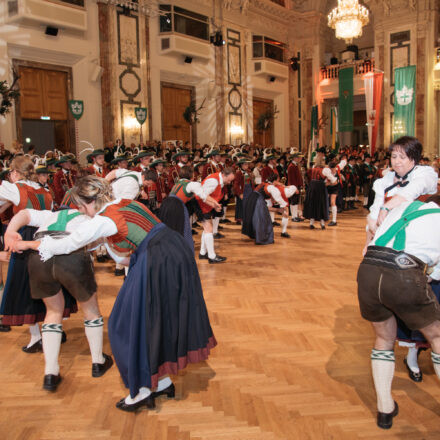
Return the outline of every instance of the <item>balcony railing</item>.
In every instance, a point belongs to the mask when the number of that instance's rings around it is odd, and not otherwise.
[[[320,80],[329,79],[337,79],[339,76],[339,70],[345,68],[350,67],[354,67],[354,75],[363,75],[370,72],[374,72],[374,67],[375,65],[374,60],[360,60],[352,63],[348,63],[333,65],[326,66],[321,69],[320,76]]]

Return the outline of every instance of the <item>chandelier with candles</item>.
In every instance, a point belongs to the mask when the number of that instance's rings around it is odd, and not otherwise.
[[[338,5],[328,14],[328,25],[335,30],[336,37],[339,39],[344,39],[347,44],[351,43],[354,38],[359,38],[362,34],[362,27],[369,22],[369,12],[367,8],[359,4],[358,0],[338,0]]]

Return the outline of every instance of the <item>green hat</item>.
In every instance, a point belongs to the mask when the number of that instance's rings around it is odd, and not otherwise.
[[[99,155],[105,155],[105,151],[102,149],[97,149],[95,150],[86,156],[88,161],[89,161],[90,158],[95,157]]]
[[[131,158],[126,154],[128,153],[124,153],[124,154],[119,155],[114,158],[111,162],[111,164],[116,164],[120,162],[125,160],[127,161]]]
[[[220,155],[221,153],[218,149],[214,149],[210,151],[205,155],[206,158],[211,157],[216,155]]]
[[[194,169],[197,169],[199,166],[204,165],[208,162],[205,160],[201,160],[203,161],[200,161],[194,164]]]
[[[240,159],[237,163],[237,165],[243,164],[246,163],[250,163],[253,161],[250,158],[244,157]]]
[[[49,158],[51,159],[47,159],[46,162],[46,166],[56,165],[57,160],[54,158]]]
[[[73,160],[71,156],[65,155],[63,156],[61,156],[55,163],[56,166],[58,166],[63,163],[70,162],[68,161],[73,162]]]
[[[273,154],[270,155],[265,158],[263,158],[263,162],[267,162],[266,163],[271,160],[277,160],[278,158],[278,156],[276,156]]]
[[[220,155],[223,156],[229,156],[229,152],[225,151],[220,151]]]
[[[137,154],[134,158],[135,161],[139,161],[142,158],[146,157],[150,157],[154,156],[154,152],[152,152],[144,150],[145,151],[141,151],[138,155]]]
[[[192,154],[187,150],[181,150],[177,152],[172,155],[172,160],[174,160],[178,158],[180,156],[186,155],[190,156]]]
[[[47,174],[55,172],[50,170],[47,167],[47,165],[39,165],[35,167],[35,172],[38,174]]]
[[[161,158],[158,158],[154,160],[150,165],[150,167],[153,167],[159,164],[166,164],[167,162],[167,161]]]
[[[289,156],[293,159],[293,158],[302,157],[300,158],[304,157],[301,153],[295,153]]]

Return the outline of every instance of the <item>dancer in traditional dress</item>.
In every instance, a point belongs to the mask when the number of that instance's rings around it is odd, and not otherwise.
[[[46,310],[42,331],[42,344],[45,360],[45,370],[43,384],[43,388],[48,391],[56,391],[62,379],[58,360],[63,333],[62,322],[65,305],[65,298],[63,294],[63,287],[68,290],[80,304],[85,318],[84,324],[86,336],[89,344],[92,360],[92,377],[101,377],[113,364],[112,358],[102,352],[103,340],[103,318],[100,312],[97,300],[96,285],[92,261],[88,252],[85,247],[81,247],[67,255],[55,255],[42,261],[35,245],[48,239],[56,241],[69,235],[85,223],[92,223],[88,216],[82,215],[77,211],[67,209],[56,212],[28,209],[24,209],[14,216],[9,225],[5,235],[6,247],[21,252],[25,250],[29,253],[28,266],[31,296],[35,300],[43,300]],[[33,238],[39,242],[23,241],[18,231],[25,226],[39,228]],[[30,252],[26,249],[35,249]]]
[[[46,311],[44,303],[39,299],[33,299],[30,292],[28,268],[27,269],[29,252],[18,254],[12,252],[0,312],[3,316],[2,321],[4,325],[19,325],[28,324],[31,335],[29,343],[21,349],[28,354],[42,351],[42,343],[40,330],[38,322],[43,321]],[[0,196],[1,204],[12,202],[14,215],[23,209],[30,208],[37,210],[52,210],[52,198],[49,192],[34,181],[34,166],[31,160],[25,156],[17,156],[11,163],[10,179],[12,183],[5,181],[0,185]],[[75,300],[66,292],[66,306],[63,313],[66,318],[77,309]],[[31,240],[37,229],[26,226],[19,231],[23,239]]]
[[[235,218],[236,224],[241,224],[243,217],[243,207],[246,200],[253,190],[252,175],[249,171],[249,164],[252,162],[248,159],[242,157],[237,163],[238,168],[235,174],[233,189],[235,195],[236,201]]]
[[[209,321],[197,267],[193,254],[180,234],[170,229],[142,205],[135,201],[114,199],[111,187],[105,180],[90,175],[78,181],[72,195],[81,212],[92,218],[78,227],[70,235],[57,239],[47,236],[40,241],[28,242],[16,242],[15,249],[19,250],[31,248],[38,251],[44,261],[49,261],[53,256],[71,253],[99,239],[105,239],[107,249],[114,259],[126,263],[130,254],[130,269],[114,305],[109,321],[109,336],[113,354],[125,386],[130,389],[130,395],[120,400],[116,406],[123,411],[134,411],[142,407],[155,408],[155,398],[163,394],[174,398],[174,386],[167,374],[176,374],[188,364],[205,360],[216,343]]]

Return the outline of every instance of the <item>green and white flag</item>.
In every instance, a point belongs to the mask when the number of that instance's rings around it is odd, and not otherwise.
[[[140,125],[144,124],[147,118],[147,108],[137,107],[135,109],[135,115],[137,120]]]
[[[404,135],[415,136],[415,110],[416,70],[416,66],[406,66],[408,67],[396,68],[394,73],[395,77],[395,91],[394,114],[393,139],[395,140]]]
[[[338,126],[340,132],[353,132],[353,77],[354,71],[353,66],[349,68],[344,68],[339,71],[339,112],[338,116],[339,128]]]
[[[84,111],[84,102],[81,100],[69,100],[69,107],[72,114],[75,119],[78,120],[80,119]]]

